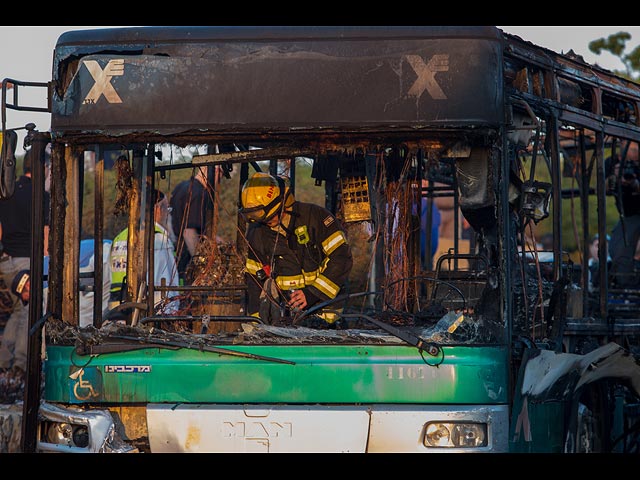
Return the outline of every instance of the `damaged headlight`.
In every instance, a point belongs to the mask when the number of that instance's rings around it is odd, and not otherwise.
[[[427,447],[452,448],[471,448],[484,447],[488,445],[487,432],[487,425],[483,423],[455,422],[428,422],[425,427],[424,445]]]
[[[39,413],[38,452],[105,453],[126,453],[138,450],[124,442],[116,430],[113,418],[108,410],[84,410],[74,407],[68,408],[43,402],[40,407]]]
[[[43,429],[46,442],[57,445],[63,445],[70,447],[86,448],[89,444],[89,433],[86,425],[75,425],[67,423],[49,422],[43,422],[41,428]]]

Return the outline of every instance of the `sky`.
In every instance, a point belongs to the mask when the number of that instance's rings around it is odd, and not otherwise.
[[[32,82],[46,82],[51,79],[53,50],[59,36],[65,31],[92,28],[110,28],[102,26],[0,26],[0,80],[6,78]],[[624,65],[615,57],[607,52],[597,56],[589,51],[588,46],[590,41],[622,31],[630,32],[631,40],[627,42],[627,53],[640,43],[640,26],[498,26],[504,31],[560,53],[565,53],[572,49],[576,53],[583,56],[588,63],[596,63],[604,68],[622,70]],[[48,114],[8,110],[7,128],[13,128],[22,126],[29,122],[35,123],[38,130],[48,130],[50,125]],[[19,102],[32,106],[46,107],[46,97],[44,89],[30,88],[21,88]]]
[[[631,33],[631,39],[627,42],[625,52],[629,54],[640,42],[640,26],[499,26],[497,27],[508,33],[516,35],[523,39],[560,53],[566,53],[572,49],[577,54],[582,55],[586,63],[597,64],[602,67],[611,70],[624,70],[624,66],[618,58],[607,52],[596,55],[589,50],[588,45],[591,41],[623,31]]]

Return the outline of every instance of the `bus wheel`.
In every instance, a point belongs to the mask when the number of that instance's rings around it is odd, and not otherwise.
[[[600,453],[606,451],[604,434],[605,430],[605,423],[607,423],[606,394],[605,390],[602,385],[595,385],[580,394],[577,401],[573,403],[571,411],[565,444],[565,453]]]

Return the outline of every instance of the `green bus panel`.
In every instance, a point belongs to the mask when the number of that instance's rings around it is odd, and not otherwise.
[[[511,453],[562,453],[563,449],[564,429],[565,403],[557,401],[550,401],[544,402],[528,400],[524,407],[521,397],[514,402],[510,432],[510,439],[509,448]]]
[[[263,346],[238,347],[234,350],[290,361],[295,365],[186,349],[173,350],[153,348],[92,356],[78,356],[72,347],[48,346],[45,367],[45,401],[68,403],[136,403],[159,402],[218,403],[438,403],[501,404],[507,402],[507,353],[505,347],[444,347],[444,359],[430,357],[424,352],[425,362],[416,348],[405,346]]]

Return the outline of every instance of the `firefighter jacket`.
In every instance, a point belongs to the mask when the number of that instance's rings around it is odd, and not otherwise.
[[[351,250],[340,222],[326,209],[314,204],[296,201],[285,213],[283,220],[286,225],[281,224],[273,229],[261,223],[250,224],[247,233],[249,245],[246,268],[248,295],[248,313],[253,316],[260,316],[260,297],[265,276],[273,279],[280,291],[286,291],[302,289],[307,300],[307,308],[336,297],[347,280],[353,263]]]

